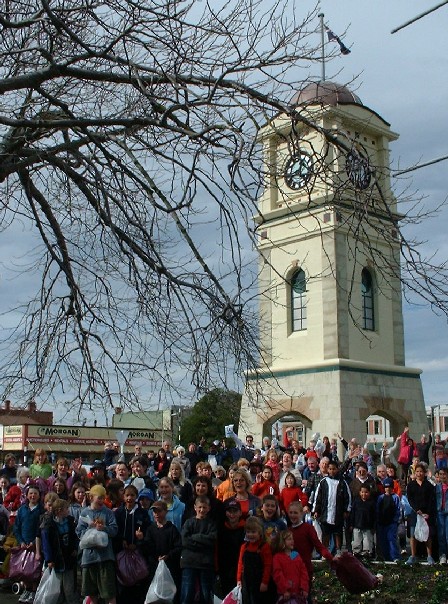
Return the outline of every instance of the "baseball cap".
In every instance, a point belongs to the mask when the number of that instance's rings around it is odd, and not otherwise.
[[[156,501],[152,504],[150,509],[157,510],[163,510],[167,511],[167,504],[165,501],[159,500],[157,501]]]
[[[389,476],[382,481],[383,486],[386,487],[393,487],[394,485],[394,481]]]

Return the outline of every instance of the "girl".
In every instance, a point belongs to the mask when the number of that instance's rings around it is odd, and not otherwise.
[[[268,586],[272,570],[272,554],[270,546],[265,542],[263,525],[260,519],[255,517],[249,517],[246,521],[245,525],[246,535],[246,542],[241,546],[237,572],[237,585],[242,588],[242,604],[269,604],[268,593]]]
[[[34,479],[37,478],[48,479],[52,474],[52,467],[48,460],[47,454],[44,450],[39,448],[35,451],[33,463],[30,466],[30,477]]]
[[[170,465],[170,461],[167,457],[166,452],[163,448],[160,448],[157,456],[154,461],[154,474],[157,479],[160,479],[167,476],[169,469]]]
[[[185,477],[184,469],[182,464],[176,460],[172,460],[169,471],[169,476],[172,480],[174,484],[175,488],[175,494],[179,497],[180,501],[187,505],[192,501],[193,497],[193,489],[191,483]]]
[[[69,495],[69,515],[73,517],[77,524],[82,509],[88,505],[88,498],[86,492],[86,488],[82,482],[77,482],[73,484],[73,485]]]
[[[56,478],[56,479],[53,483],[51,490],[53,492],[61,499],[68,500],[69,493],[68,490],[66,481],[62,478]]]
[[[309,592],[309,579],[307,569],[299,554],[294,549],[294,539],[291,530],[285,530],[280,533],[276,548],[276,552],[273,558],[273,576],[277,589],[278,595],[282,597],[286,601],[292,597],[294,597],[298,604],[306,604],[306,600]]]
[[[124,500],[124,496],[125,488],[121,480],[115,479],[111,479],[106,487],[106,498],[104,502],[105,505],[114,511],[121,506]]]
[[[294,501],[300,501],[304,507],[308,505],[308,497],[297,484],[297,480],[294,474],[290,472],[288,472],[285,478],[285,486],[281,492],[279,498],[279,502],[282,512],[286,514],[286,512],[289,508],[290,504]]]
[[[13,529],[14,535],[19,545],[22,549],[35,550],[35,543],[39,531],[40,517],[43,512],[42,506],[40,502],[40,494],[39,489],[35,486],[31,485],[27,488],[26,495],[26,502],[19,507]],[[19,598],[19,603],[33,602],[38,582],[34,583],[25,583],[25,590]],[[40,553],[36,550],[36,559],[40,558]]]
[[[253,484],[252,488],[252,492],[254,496],[261,498],[268,494],[273,495],[278,499],[280,494],[279,489],[277,484],[274,480],[272,467],[265,465],[261,473],[257,475],[255,484]]]
[[[265,466],[271,467],[274,482],[278,484],[280,476],[280,470],[279,457],[275,449],[269,449],[265,456]]]
[[[393,463],[390,463],[386,464],[386,471],[387,477],[391,478],[394,482],[393,492],[399,496],[401,499],[402,493],[401,486],[396,474],[396,467]]]
[[[425,542],[427,553],[427,561],[429,565],[433,565],[434,561],[432,557],[432,535],[435,531],[436,517],[436,506],[435,487],[427,480],[426,475],[427,469],[425,464],[421,462],[416,465],[415,472],[415,480],[410,481],[407,488],[407,496],[412,512],[408,518],[408,525],[410,533],[410,537],[411,555],[408,559],[405,564],[410,565],[414,564],[416,560],[417,544],[414,536],[417,519],[417,515],[423,516],[429,526],[429,539]]]
[[[317,535],[316,531],[312,525],[302,521],[304,514],[302,503],[298,501],[290,504],[288,511],[289,522],[294,541],[294,548],[300,555],[308,572],[309,580],[309,584],[308,603],[312,603],[311,589],[313,577],[312,554],[315,548],[327,561],[331,562],[333,557],[328,549],[323,546]]]
[[[263,524],[265,540],[271,546],[282,530],[286,529],[286,521],[280,516],[280,512],[277,500],[274,495],[267,495],[263,498],[261,507],[257,511],[257,516],[259,517]]]

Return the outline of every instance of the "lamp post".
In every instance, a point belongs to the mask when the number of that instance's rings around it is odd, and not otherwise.
[[[127,439],[129,435],[129,430],[120,430],[115,432],[117,442],[119,443],[120,447],[120,456],[124,458],[124,446]]]

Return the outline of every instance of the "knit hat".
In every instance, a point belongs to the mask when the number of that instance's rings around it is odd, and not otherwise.
[[[98,484],[96,484],[90,488],[90,494],[92,495],[105,497],[106,495],[106,490],[102,485]]]

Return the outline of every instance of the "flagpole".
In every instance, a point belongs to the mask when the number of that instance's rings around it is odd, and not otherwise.
[[[321,30],[321,39],[322,53],[321,57],[322,67],[322,79],[323,83],[326,79],[325,68],[325,45],[324,24],[324,15],[325,14],[321,13],[317,16],[320,18]]]

